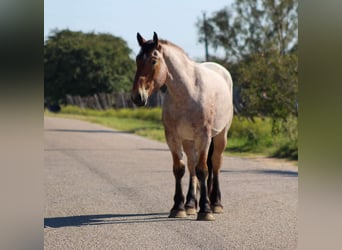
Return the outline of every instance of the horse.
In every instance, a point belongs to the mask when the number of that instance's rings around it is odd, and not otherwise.
[[[166,88],[162,110],[162,119],[166,141],[171,153],[173,162],[173,172],[175,179],[175,185],[174,204],[169,214],[169,218],[183,218],[197,213],[197,220],[211,221],[216,219],[212,213],[223,213],[219,180],[219,174],[222,163],[222,155],[227,143],[227,132],[231,125],[233,116],[233,101],[232,92],[233,84],[231,76],[227,69],[220,65],[212,62],[197,63],[190,59],[184,50],[170,41],[159,39],[155,31],[152,40],[146,40],[137,32],[137,39],[140,49],[136,57],[136,72],[130,97],[136,106],[145,106],[150,95],[161,88]],[[182,178],[185,173],[185,164],[183,160],[183,151],[187,157],[187,165],[190,177],[186,201],[183,194],[182,185]],[[197,194],[198,188],[200,195],[197,201]]]

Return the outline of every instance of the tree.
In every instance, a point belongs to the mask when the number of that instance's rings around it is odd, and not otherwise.
[[[278,51],[269,51],[265,54],[254,54],[239,64],[236,70],[237,80],[239,86],[241,102],[242,102],[244,106],[240,113],[250,117],[257,116],[270,116],[274,119],[285,119],[290,115],[297,115],[298,71],[298,57],[294,54],[288,54],[281,56],[274,56]]]
[[[199,19],[197,23],[199,34],[199,42],[203,42],[203,38],[207,37],[209,44],[215,49],[222,49],[225,53],[224,57],[218,60],[212,57],[215,61],[219,61],[225,65],[230,65],[229,69],[232,75],[234,83],[234,107],[243,115],[251,117],[256,116],[269,116],[275,119],[280,118],[284,119],[291,114],[297,115],[298,71],[298,62],[297,49],[298,45],[297,30],[297,18],[298,2],[294,0],[236,0],[234,5],[229,10],[227,7],[215,12],[206,21],[205,30],[203,20]]]
[[[53,102],[62,102],[67,94],[85,96],[97,93],[106,93],[123,91],[127,91],[130,87],[133,80],[135,63],[130,57],[131,51],[123,39],[107,34],[100,34],[76,32],[68,30],[59,31],[55,30],[49,37],[44,45],[44,85],[45,97],[50,99]]]
[[[234,5],[230,8],[226,7],[213,13],[207,20],[198,19],[196,25],[198,30],[199,42],[203,43],[206,36],[209,43],[215,50],[221,47],[225,52],[225,59],[229,61],[238,61],[251,54],[264,53],[270,50],[276,50],[280,54],[284,54],[290,51],[297,44],[298,38],[297,30],[298,28],[298,0],[236,0]]]

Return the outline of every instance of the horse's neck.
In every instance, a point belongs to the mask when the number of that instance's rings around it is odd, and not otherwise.
[[[169,76],[166,83],[169,91],[173,98],[177,99],[179,98],[183,99],[192,94],[194,82],[195,82],[195,62],[191,61],[181,50],[170,45],[162,47],[164,48],[164,59],[167,65],[169,73]]]

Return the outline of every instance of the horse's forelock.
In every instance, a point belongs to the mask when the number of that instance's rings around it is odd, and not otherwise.
[[[148,53],[152,51],[155,47],[155,44],[153,40],[148,40],[148,41],[144,43],[141,47],[143,53]]]
[[[151,40],[147,41],[145,43],[141,45],[141,48],[137,56],[137,58],[144,58],[151,52],[152,52],[155,46],[153,41]]]

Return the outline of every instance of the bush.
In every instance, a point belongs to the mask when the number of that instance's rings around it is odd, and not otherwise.
[[[68,30],[56,30],[51,33],[44,44],[44,96],[52,101],[58,103],[65,103],[65,96],[70,95],[91,96],[97,93],[126,92],[130,90],[134,75],[135,64],[130,55],[132,51],[127,45],[126,41],[119,37],[103,33],[97,34],[72,31]]]
[[[243,117],[234,116],[233,121],[231,127],[229,131],[229,136],[236,137],[243,137],[260,138],[264,137],[269,136],[272,130],[272,126],[271,121],[269,118],[254,118],[254,120],[253,121]]]
[[[235,116],[233,119],[232,125],[229,131],[228,136],[230,143],[228,143],[228,151],[234,152],[265,153],[271,156],[285,158],[298,159],[298,152],[297,143],[298,139],[297,124],[297,118],[290,115],[286,121],[280,119],[276,120],[273,120],[269,118],[255,118],[253,121],[244,117]]]

